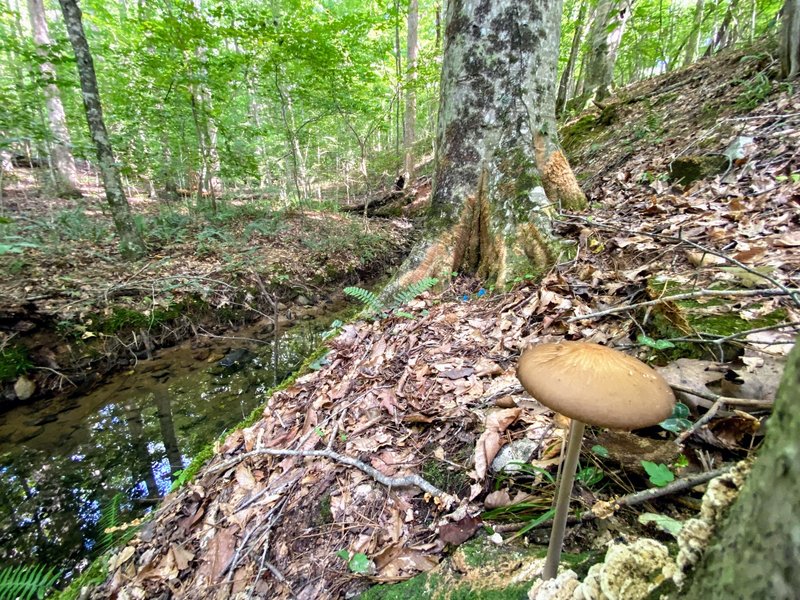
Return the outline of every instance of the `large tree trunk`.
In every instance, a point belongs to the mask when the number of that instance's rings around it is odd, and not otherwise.
[[[68,35],[75,54],[89,131],[96,148],[98,164],[103,180],[106,196],[120,241],[121,252],[128,255],[139,255],[145,253],[145,246],[134,224],[116,164],[112,148],[103,119],[101,104],[92,57],[85,35],[81,19],[82,15],[76,0],[59,0],[64,18]]]
[[[414,151],[416,116],[416,92],[415,88],[417,76],[418,36],[418,0],[409,0],[407,23],[407,71],[405,95],[404,134],[404,168],[406,185],[410,185],[414,178],[415,160]]]
[[[788,78],[793,78],[800,75],[800,0],[786,0],[782,12],[782,27],[781,34],[780,53],[782,72],[783,77]]]
[[[595,13],[595,18],[589,33],[590,47],[590,54],[585,76],[584,94],[589,100],[592,96],[597,100],[601,100],[610,94],[617,54],[632,8],[633,0],[600,0]]]
[[[441,277],[442,273],[468,272],[501,285],[519,275],[541,273],[551,265],[558,253],[558,245],[550,230],[550,216],[556,207],[582,209],[586,201],[559,146],[554,114],[556,73],[562,0],[522,3],[511,0],[452,0],[447,6],[434,187],[425,236],[401,268],[400,275],[383,294],[427,276]]]
[[[745,485],[722,525],[714,543],[707,551],[703,561],[694,574],[691,585],[679,595],[684,600],[725,600],[733,598],[783,600],[797,599],[800,588],[800,481],[800,344],[796,344],[788,359],[772,414],[768,422],[766,439]]]
[[[56,189],[59,196],[67,196],[80,197],[76,167],[70,148],[70,137],[66,122],[66,118],[59,91],[56,85],[56,72],[54,66],[47,58],[48,50],[52,43],[50,37],[46,21],[43,0],[28,0],[28,8],[33,37],[39,56],[44,60],[39,64],[44,86],[45,101],[49,126],[52,138],[51,153]]]

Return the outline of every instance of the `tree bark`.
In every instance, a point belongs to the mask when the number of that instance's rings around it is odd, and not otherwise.
[[[417,77],[418,37],[418,0],[409,0],[407,23],[407,69],[405,99],[404,128],[404,173],[406,186],[410,186],[414,180],[415,160],[414,151],[416,116],[416,92],[415,88]]]
[[[782,23],[780,47],[781,68],[782,76],[788,79],[797,77],[800,73],[800,0],[786,0],[782,10]]]
[[[42,59],[40,70],[44,86],[45,102],[49,127],[52,138],[51,154],[54,170],[56,190],[59,196],[74,197],[83,196],[78,188],[77,170],[70,148],[71,143],[64,110],[56,82],[56,72],[54,66],[47,58],[49,48],[52,44],[46,21],[43,0],[28,0],[28,9],[34,41],[38,54]]]
[[[587,10],[588,0],[581,0],[579,11],[575,25],[575,30],[568,60],[559,82],[555,111],[556,115],[560,115],[564,108],[567,98],[567,93],[578,54],[584,35],[584,21]]]
[[[562,1],[550,0],[534,3],[519,3],[514,0],[452,0],[447,7],[434,185],[425,234],[384,294],[428,276],[448,276],[452,271],[469,272],[501,286],[518,275],[542,273],[554,262],[560,247],[550,231],[550,216],[556,206],[575,210],[585,207],[585,199],[560,148],[554,114],[556,73]]]
[[[714,543],[707,551],[690,584],[679,596],[684,600],[720,600],[734,598],[785,600],[795,599],[800,589],[800,502],[797,495],[800,488],[800,344],[796,344],[788,359],[772,414],[767,424],[767,436],[747,481],[719,530]]]
[[[595,13],[595,18],[589,33],[590,44],[589,59],[585,74],[584,95],[588,99],[601,100],[609,95],[613,80],[614,69],[618,52],[632,8],[633,0],[600,0]]]
[[[134,224],[128,202],[124,193],[121,180],[103,118],[101,104],[93,62],[82,24],[82,16],[76,0],[59,0],[68,35],[75,55],[89,131],[96,149],[98,164],[102,177],[107,199],[118,236],[120,240],[120,248],[123,254],[134,256],[145,253],[145,245]]]

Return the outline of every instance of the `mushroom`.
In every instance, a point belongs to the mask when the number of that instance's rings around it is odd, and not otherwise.
[[[671,415],[675,401],[671,388],[659,374],[642,362],[621,352],[597,344],[581,342],[543,343],[528,349],[521,356],[516,374],[523,386],[537,401],[551,409],[570,418],[571,422],[566,454],[557,495],[554,502],[555,512],[547,557],[542,576],[545,580],[556,577],[562,547],[568,510],[585,424],[629,431],[657,424]]]

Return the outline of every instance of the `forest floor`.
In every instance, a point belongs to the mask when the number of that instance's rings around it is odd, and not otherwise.
[[[136,223],[150,249],[146,258],[130,261],[119,253],[102,191],[95,177],[83,173],[83,199],[60,199],[46,193],[46,169],[19,169],[5,177],[0,215],[0,351],[0,403],[46,397],[58,392],[77,393],[96,383],[113,370],[151,356],[153,350],[192,337],[214,336],[247,322],[262,322],[266,334],[278,323],[282,329],[297,320],[334,312],[343,303],[342,287],[380,278],[399,261],[407,247],[412,224],[400,218],[364,221],[359,215],[327,210],[315,201],[290,211],[267,199],[220,198],[216,214],[207,207],[197,210],[194,197],[178,204],[146,198],[133,188],[128,189]],[[20,376],[30,384],[19,387]]]
[[[526,395],[514,376],[519,352],[532,343],[567,340],[607,343],[658,365],[670,383],[683,388],[680,408],[669,423],[632,435],[593,430],[585,438],[576,495],[583,518],[567,532],[567,559],[582,574],[603,556],[611,540],[647,535],[674,548],[673,525],[698,510],[701,492],[695,485],[625,504],[604,520],[588,517],[606,501],[735,463],[758,446],[783,363],[800,321],[796,289],[800,271],[800,90],[775,80],[777,65],[768,52],[730,53],[625,89],[602,107],[571,120],[562,132],[572,163],[591,201],[590,213],[560,215],[555,229],[576,242],[577,254],[534,285],[522,280],[508,293],[486,289],[480,280],[457,279],[437,295],[429,292],[385,318],[349,323],[328,343],[323,369],[309,372],[271,398],[259,422],[230,434],[193,482],[168,496],[159,510],[108,564],[109,579],[90,593],[92,598],[344,598],[363,593],[362,598],[524,597],[541,566],[547,531],[541,527],[553,497],[552,474],[559,463],[563,432],[553,414]],[[638,522],[643,513],[660,523],[662,528]],[[503,465],[522,460],[516,472]]]

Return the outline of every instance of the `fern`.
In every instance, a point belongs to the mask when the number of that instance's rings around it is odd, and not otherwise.
[[[392,299],[392,307],[398,307],[404,305],[431,288],[437,284],[439,279],[427,277],[420,280],[396,291]]]
[[[20,565],[15,567],[6,567],[0,568],[0,600],[26,600],[34,598],[44,598],[45,594],[50,590],[62,574],[54,568],[47,569],[46,565]]]
[[[359,287],[348,287],[343,290],[345,294],[353,297],[360,301],[371,313],[382,313],[385,309],[384,303],[372,292]]]
[[[115,547],[121,546],[131,539],[138,527],[134,524],[123,522],[120,518],[122,504],[126,496],[122,493],[117,493],[111,499],[109,503],[101,507],[100,516],[98,521],[98,525],[101,531],[101,535],[98,541],[100,552],[103,553]]]
[[[388,306],[374,293],[359,287],[348,287],[343,289],[344,293],[355,298],[360,301],[371,314],[376,315],[395,310],[404,305],[431,288],[438,283],[438,279],[429,277],[409,285],[396,291],[392,297],[391,302]],[[399,316],[410,316],[407,312]]]

